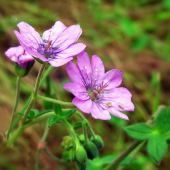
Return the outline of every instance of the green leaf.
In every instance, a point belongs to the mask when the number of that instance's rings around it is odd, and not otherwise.
[[[60,104],[56,104],[55,102],[54,106],[54,110],[55,114],[59,116],[59,118],[62,114],[62,108]]]
[[[170,107],[166,107],[168,108],[163,109],[156,119],[155,124],[155,129],[159,131],[160,133],[164,133],[170,130]]]
[[[148,125],[144,123],[140,123],[132,125],[131,125],[124,128],[124,130],[127,134],[129,136],[135,139],[140,140],[144,140],[149,138],[152,134],[153,128]]]
[[[105,165],[112,163],[113,161],[117,159],[117,156],[113,155],[107,155],[109,156],[105,156],[101,158],[98,157],[92,160],[88,160],[88,163],[87,170],[93,170],[91,169],[97,170],[101,170],[103,169],[102,166]],[[128,165],[132,162],[133,158],[129,157],[126,157],[126,158],[122,160],[119,164],[120,165],[124,165],[122,166]]]
[[[75,111],[74,109],[69,109],[71,110],[63,111],[63,112],[61,116],[59,117],[62,119],[66,119],[70,117]]]
[[[167,150],[168,145],[167,144],[166,140],[158,133],[154,133],[150,138],[147,145],[147,151],[150,156],[157,162],[160,162]]]
[[[82,122],[75,122],[77,123],[73,124],[73,128],[76,130],[82,128]]]
[[[51,126],[55,124],[56,123],[61,123],[62,121],[55,115],[51,115],[49,118],[49,126]]]

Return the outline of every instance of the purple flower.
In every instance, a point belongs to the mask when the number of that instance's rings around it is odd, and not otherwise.
[[[35,31],[33,27],[28,24],[24,22],[21,22],[17,25],[20,31],[20,34],[18,31],[14,30],[14,32],[16,35],[21,44],[25,49],[28,53],[37,58],[52,65],[52,66],[57,67],[62,65],[73,59],[73,56],[78,54],[84,50],[86,46],[82,43],[79,43],[75,44],[82,32],[82,30],[79,25],[73,25],[69,27],[66,27],[62,22],[58,21],[57,21],[51,29],[47,30],[43,33],[42,38],[40,37],[39,33]]]
[[[26,68],[29,62],[33,62],[34,60],[34,58],[26,51],[25,50],[22,46],[18,46],[16,47],[12,47],[8,49],[5,53],[5,55],[9,58],[14,62],[17,62],[18,63],[20,67],[25,68]]]
[[[111,119],[110,113],[120,118],[128,120],[128,117],[124,114],[119,111],[134,111],[134,106],[131,100],[132,95],[126,88],[122,87],[116,87],[121,84],[123,75],[122,72],[116,69],[111,70],[105,73],[104,65],[100,58],[96,55],[92,55],[92,64],[86,52],[81,52],[78,56],[78,68],[73,62],[69,62],[66,68],[67,72],[69,76],[73,82],[69,82],[64,85],[64,89],[68,90],[76,96],[73,100],[73,104],[77,106],[81,110],[86,113],[91,113],[93,118],[106,120]]]

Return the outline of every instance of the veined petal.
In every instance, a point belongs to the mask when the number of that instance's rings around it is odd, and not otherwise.
[[[89,96],[87,92],[85,87],[83,85],[73,82],[69,82],[65,84],[64,84],[63,88],[69,91],[73,94],[78,98],[84,100],[90,99],[89,98]]]
[[[21,34],[23,39],[27,40],[28,43],[29,41],[29,44],[25,44],[25,45],[30,46],[36,48],[38,48],[40,43],[42,42],[42,40],[38,32],[36,32],[34,28],[28,24],[22,21],[23,22],[21,22],[18,24],[17,25],[20,31],[20,35]],[[26,42],[26,41],[22,41],[25,42]]]
[[[37,51],[36,49],[31,47],[32,46],[28,46],[29,42],[27,42],[27,39],[23,38],[21,34],[17,31],[14,30],[14,32],[20,43],[23,47],[23,49],[24,47],[26,51],[31,55],[37,58],[38,58],[43,61],[47,61],[47,59],[42,55],[38,52]]]
[[[134,105],[131,101],[130,99],[122,97],[118,98],[115,98],[112,103],[112,105],[116,110],[125,111],[134,111]]]
[[[82,33],[82,30],[79,25],[73,25],[69,27],[64,30],[55,41],[54,40],[53,46],[57,46],[61,47],[57,50],[55,51],[58,52],[65,49],[70,46],[70,45],[75,43],[78,39]]]
[[[100,80],[103,75],[104,75],[105,71],[105,69],[102,61],[97,55],[93,55],[92,58],[92,67],[94,79]]]
[[[117,117],[127,120],[129,120],[128,116],[120,112],[113,107],[110,107],[109,110],[111,114]]]
[[[90,99],[86,100],[82,100],[76,97],[75,97],[72,102],[74,105],[82,111],[86,113],[90,113],[91,112],[92,102]]]
[[[121,71],[116,69],[113,69],[111,70],[106,73],[105,74],[102,78],[103,85],[107,85],[106,89],[107,89],[109,90],[114,88],[120,85],[122,81],[123,73]]]
[[[67,58],[52,58],[54,59],[49,58],[47,61],[47,63],[51,64],[53,67],[58,67],[63,65],[67,63],[73,59],[73,57],[69,57]]]
[[[59,58],[60,57],[65,58],[74,56],[78,54],[84,50],[86,46],[85,44],[81,43],[77,43],[73,45],[72,45],[66,49],[58,53],[54,54],[54,59],[55,57]]]
[[[108,120],[112,118],[111,117],[108,111],[109,110],[104,110],[100,105],[94,102],[93,103],[91,111],[92,117],[94,117],[96,119]]]
[[[42,38],[43,36],[43,40],[48,40],[48,41],[52,40],[52,44],[55,43],[56,40],[63,31],[67,28],[61,21],[57,21],[57,23],[56,21],[52,28],[47,30],[44,32]]]
[[[90,60],[88,54],[84,51],[80,53],[77,57],[77,62],[80,70],[82,74],[84,80],[86,84],[86,88],[90,88],[92,83],[92,70]]]
[[[73,62],[69,62],[66,67],[66,70],[69,76],[72,81],[79,84],[84,85],[84,83],[82,82],[84,82],[83,78],[79,69]]]
[[[127,88],[121,87],[116,88],[112,89],[105,93],[102,97],[104,101],[109,99],[109,97],[112,101],[113,100],[116,98],[127,98],[128,100],[131,99],[132,95],[129,91],[130,90],[125,89]]]

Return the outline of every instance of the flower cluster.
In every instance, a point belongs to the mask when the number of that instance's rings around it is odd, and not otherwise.
[[[38,61],[42,63],[46,63],[50,64],[55,67],[57,67],[69,62],[66,68],[68,74],[72,81],[64,85],[64,89],[68,90],[75,95],[75,97],[72,102],[76,106],[82,111],[86,113],[91,113],[94,118],[106,120],[111,119],[110,113],[120,118],[128,120],[128,117],[119,111],[134,111],[134,106],[131,100],[132,95],[127,89],[122,87],[118,87],[122,81],[122,72],[116,69],[111,70],[105,73],[104,66],[100,58],[96,55],[92,55],[92,61],[91,63],[87,53],[83,51],[85,49],[86,45],[82,43],[76,43],[78,39],[82,33],[82,30],[79,25],[74,25],[67,27],[61,22],[57,21],[51,29],[47,30],[43,33],[41,38],[38,32],[35,31],[33,27],[28,24],[24,22],[21,22],[17,25],[20,31],[20,32],[15,30],[14,32],[19,41],[22,46],[14,47],[11,48],[5,52],[6,56],[10,58],[13,61],[18,63],[20,67],[24,68],[27,67],[28,63],[34,61],[34,57]],[[71,61],[76,54],[79,54],[77,58],[78,60],[78,67]]]

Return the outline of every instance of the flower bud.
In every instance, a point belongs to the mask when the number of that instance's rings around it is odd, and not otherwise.
[[[75,162],[75,163],[78,170],[86,170],[87,165],[85,161],[85,163],[81,163],[78,161]]]
[[[76,154],[75,147],[73,147],[69,150],[68,157],[69,155],[69,160],[72,162],[76,161]]]
[[[33,62],[29,62],[26,68],[19,67],[21,66],[16,62],[14,65],[14,74],[15,72],[16,76],[23,77],[29,74],[30,71],[33,66],[35,61],[31,61]]]
[[[85,139],[84,134],[80,134],[82,135],[79,135],[79,139],[82,144],[86,143],[85,142]]]
[[[69,136],[65,136],[64,138],[63,136],[63,143],[62,141],[61,145],[64,149],[68,150],[73,147],[74,143],[73,139]]]
[[[95,144],[91,142],[86,143],[84,144],[84,148],[86,151],[88,158],[91,159],[96,158],[98,155],[98,150]]]
[[[95,138],[92,138],[91,141],[92,142],[95,144],[98,150],[102,149],[104,146],[104,144],[102,138],[98,135],[96,135]]]
[[[81,163],[85,163],[87,159],[87,154],[84,148],[82,147],[84,146],[78,146],[78,148],[76,150],[76,157],[77,161],[79,161]]]

